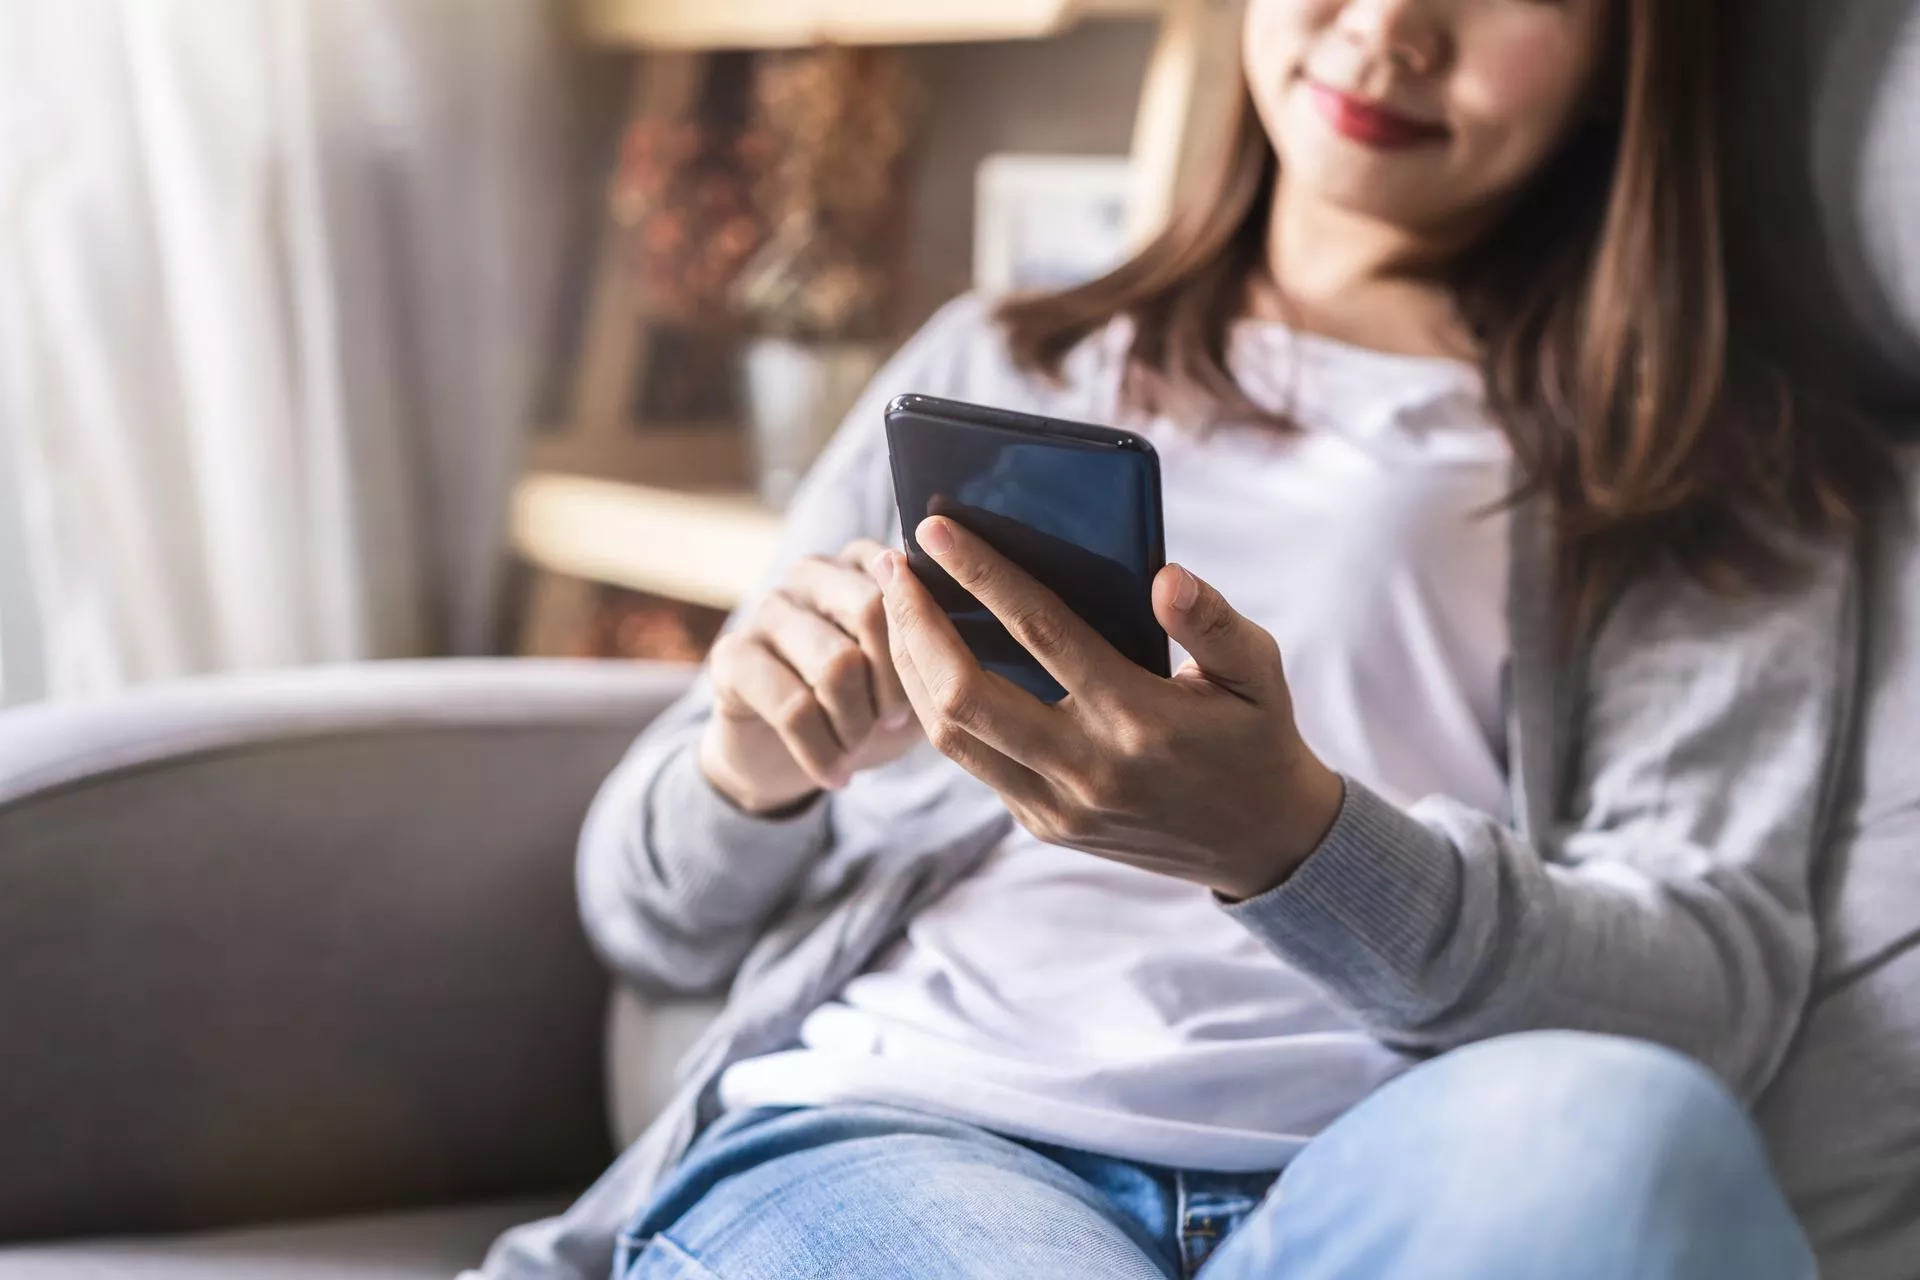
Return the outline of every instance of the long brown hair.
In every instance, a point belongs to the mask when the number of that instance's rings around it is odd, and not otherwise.
[[[1846,412],[1822,413],[1816,430],[1780,375],[1750,345],[1728,311],[1716,96],[1719,41],[1714,0],[1614,0],[1610,98],[1532,181],[1491,233],[1450,268],[1449,283],[1478,339],[1489,403],[1514,450],[1522,497],[1550,501],[1558,540],[1560,598],[1570,625],[1591,620],[1623,582],[1663,558],[1716,590],[1756,590],[1784,583],[1796,565],[1795,546],[1848,533],[1887,485],[1883,448],[1867,427]],[[1188,191],[1164,232],[1106,277],[1060,293],[1009,300],[999,311],[1017,362],[1056,377],[1067,352],[1119,315],[1134,322],[1128,391],[1137,408],[1197,408],[1250,418],[1270,417],[1250,401],[1227,367],[1229,330],[1246,308],[1248,283],[1263,271],[1278,162],[1245,83],[1212,178]]]

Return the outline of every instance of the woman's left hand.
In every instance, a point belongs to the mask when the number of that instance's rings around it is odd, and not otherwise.
[[[1153,608],[1162,626],[1193,658],[1170,678],[1155,676],[1124,657],[1039,583],[951,519],[931,517],[916,530],[920,546],[981,602],[1068,692],[1053,707],[981,666],[898,551],[876,556],[870,568],[883,591],[892,637],[892,654],[907,694],[931,743],[998,792],[1018,821],[1038,838],[1207,886],[1230,900],[1256,896],[1282,883],[1322,841],[1344,802],[1344,784],[1304,743],[1296,727],[1278,646],[1270,634],[1237,613],[1219,593],[1179,566],[1167,566],[1153,583]]]

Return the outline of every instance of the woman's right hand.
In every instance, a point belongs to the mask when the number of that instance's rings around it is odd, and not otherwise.
[[[750,813],[767,814],[788,808],[822,790],[840,790],[856,772],[885,764],[905,754],[922,737],[892,662],[884,602],[867,566],[885,547],[864,539],[850,545],[835,558],[810,557],[796,564],[782,583],[715,644],[709,662],[717,702],[699,745],[699,763],[710,784],[735,805]]]

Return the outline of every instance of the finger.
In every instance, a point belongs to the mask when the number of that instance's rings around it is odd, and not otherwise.
[[[905,645],[897,645],[894,651],[904,693],[923,726],[930,726],[929,741],[942,753],[997,792],[1012,807],[1033,809],[1051,796],[1052,789],[1038,773],[1001,752],[952,721],[943,720]]]
[[[797,564],[788,578],[787,591],[844,632],[867,658],[874,720],[888,730],[902,728],[912,716],[891,661],[887,641],[885,609],[877,586],[867,568],[873,557],[886,549],[879,543],[866,540],[854,543],[833,560],[815,556]]]
[[[924,699],[913,706],[930,741],[951,724],[995,751],[1041,773],[1056,773],[1070,766],[1076,754],[1070,747],[1072,723],[1005,678],[984,670],[963,642],[950,620],[895,551],[877,558],[876,573],[886,600],[896,666],[912,670],[920,681]]]
[[[1012,635],[1070,695],[1112,680],[1116,664],[1131,667],[1091,626],[1072,612],[1054,594],[982,540],[948,517],[930,517],[919,525],[915,534],[920,547],[1000,621]]]
[[[711,658],[713,681],[721,694],[721,710],[753,715],[773,729],[796,763],[817,786],[835,791],[845,786],[850,776],[844,763],[845,753],[812,689],[755,633],[734,633],[717,642]]]
[[[875,541],[863,539],[851,544],[842,556],[859,574],[862,605],[857,618],[862,646],[874,654],[877,673],[875,684],[876,711],[882,725],[890,729],[903,727],[914,717],[891,660],[885,605],[869,570],[876,556],[884,554],[890,549]]]
[[[872,732],[875,716],[868,659],[857,643],[833,623],[781,591],[766,598],[756,619],[756,629],[765,636],[778,655],[811,687],[828,716],[840,745],[849,752],[857,750]]]
[[[1280,687],[1284,682],[1279,650],[1271,634],[1236,611],[1218,591],[1179,565],[1168,565],[1157,576],[1152,590],[1155,615],[1170,637],[1186,649],[1202,676],[1212,683],[1244,696]]]
[[[875,557],[889,549],[886,545],[870,538],[862,538],[850,543],[837,558],[840,562],[858,569],[864,572]]]

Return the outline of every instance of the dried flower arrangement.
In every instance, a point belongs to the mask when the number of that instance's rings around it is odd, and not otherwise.
[[[626,261],[650,314],[709,325],[730,318],[729,292],[740,272],[765,240],[765,229],[753,200],[754,177],[763,148],[746,130],[752,76],[748,59],[741,54],[713,58],[697,108],[685,117],[641,116],[626,129],[609,192],[610,215],[626,233]]]
[[[900,55],[889,50],[825,47],[761,57],[755,73],[755,111],[748,150],[759,163],[753,199],[768,237],[734,283],[734,304],[762,334],[801,340],[872,340],[890,335],[903,214],[902,171],[917,114],[917,93]]]
[[[639,119],[628,129],[611,194],[614,218],[631,232],[631,264],[650,309],[662,315],[711,321],[729,311],[757,333],[803,340],[877,339],[890,334],[897,251],[903,221],[902,168],[912,137],[918,95],[898,52],[829,46],[754,56],[746,76],[716,73],[691,119]]]

